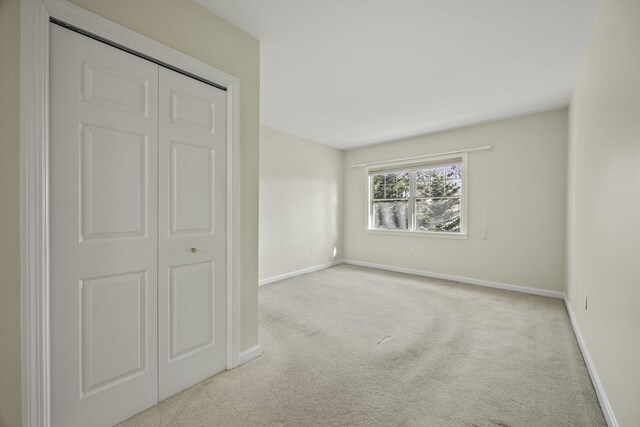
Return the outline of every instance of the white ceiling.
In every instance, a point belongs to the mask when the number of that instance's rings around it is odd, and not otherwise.
[[[561,107],[567,104],[599,5],[599,0],[195,0],[246,32],[261,40],[261,124],[332,146],[345,149],[461,126]]]

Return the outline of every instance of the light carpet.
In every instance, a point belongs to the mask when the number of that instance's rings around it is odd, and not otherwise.
[[[606,426],[562,300],[360,267],[341,265],[268,285],[260,289],[260,339],[264,352],[260,358],[234,370],[224,372],[178,394],[123,423],[122,427],[177,426],[500,426]]]

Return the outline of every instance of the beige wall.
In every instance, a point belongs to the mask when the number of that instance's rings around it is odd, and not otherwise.
[[[259,278],[264,279],[331,262],[342,257],[341,231],[342,211],[342,156],[342,151],[269,128],[261,125],[260,138],[260,213]]]
[[[637,426],[640,419],[640,364],[637,359],[640,352],[640,311],[637,306],[640,298],[640,2],[636,0],[604,0],[575,88],[570,109],[570,132],[569,155],[570,167],[568,221],[568,296],[587,347],[620,426]],[[588,307],[585,311],[585,299],[588,295]]]
[[[241,81],[241,263],[241,351],[257,344],[258,210],[259,124],[259,42],[190,0],[72,0],[78,5],[238,77]],[[0,426],[16,426],[20,424],[19,270],[19,21],[19,0],[0,0],[0,44],[2,48],[0,59],[2,101],[0,105],[0,133],[1,137],[0,156],[0,268],[2,280],[0,294]]]
[[[0,427],[20,426],[20,392],[21,388],[20,365],[20,230],[19,208],[20,200],[19,188],[20,128],[19,117],[20,111],[19,74],[20,0],[0,0],[0,76],[0,163]]]
[[[344,244],[345,258],[412,269],[558,291],[564,291],[565,257],[565,223],[567,110],[554,111],[506,120],[357,149],[346,152],[344,166],[345,191]],[[416,236],[367,234],[366,168],[351,168],[352,164],[396,159],[492,144],[493,150],[469,153],[468,174],[468,240],[463,240]]]

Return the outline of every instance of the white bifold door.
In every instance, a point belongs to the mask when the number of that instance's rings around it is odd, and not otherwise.
[[[227,153],[226,92],[51,23],[50,96],[50,291],[52,426],[112,426],[175,393],[226,368],[226,181]]]
[[[226,134],[226,92],[160,67],[159,120],[159,176],[158,245],[159,375],[159,395],[161,400],[226,368]]]

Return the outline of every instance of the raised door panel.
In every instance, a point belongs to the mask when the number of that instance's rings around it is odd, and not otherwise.
[[[148,194],[147,190],[149,177],[147,173],[148,155],[148,136],[88,125],[82,125],[81,138],[81,193],[82,239],[90,239],[128,237],[144,237],[147,229]]]
[[[87,279],[80,282],[81,302],[81,368],[82,398],[126,381],[147,371],[147,324],[155,319],[149,319],[147,315],[147,272],[133,272],[133,273]]]
[[[171,348],[170,355],[170,362],[207,347],[215,344],[214,330],[213,326],[214,286],[213,264],[208,262],[170,268],[170,344]]]
[[[147,117],[149,112],[149,80],[129,73],[120,71],[109,65],[100,65],[83,59],[82,66],[83,75],[82,100],[86,103],[134,114],[138,114]],[[157,105],[152,105],[154,113],[157,109]]]
[[[170,190],[171,194],[170,201],[171,228],[170,232],[172,235],[189,233],[213,233],[214,215],[214,149],[212,148],[174,141],[170,141]]]
[[[191,95],[177,90],[171,90],[170,95],[170,123],[187,127],[199,127],[208,132],[215,133],[215,103],[209,99],[195,95]]]

